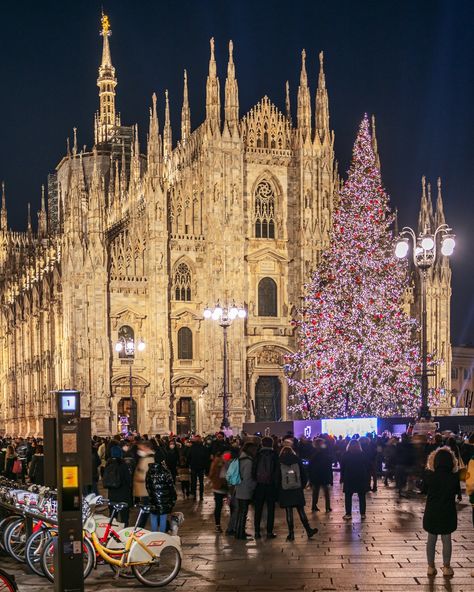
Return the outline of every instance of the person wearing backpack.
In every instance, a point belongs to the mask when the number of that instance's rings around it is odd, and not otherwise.
[[[293,509],[295,508],[306,531],[308,538],[312,538],[319,530],[316,528],[311,528],[304,509],[305,503],[304,489],[307,483],[307,479],[302,462],[296,455],[293,449],[289,446],[285,446],[281,449],[279,458],[280,480],[279,499],[280,507],[286,509],[286,517],[288,528],[288,532],[287,541],[294,541],[294,530]]]
[[[112,502],[123,502],[127,503],[127,507],[120,511],[119,516],[125,527],[129,524],[129,509],[133,502],[132,497],[132,476],[129,468],[127,464],[123,459],[123,451],[119,445],[115,445],[110,448],[110,456],[104,468],[103,479],[103,485],[107,490],[108,499]]]
[[[235,539],[248,540],[253,538],[245,531],[249,506],[254,494],[256,483],[253,477],[253,465],[257,450],[257,445],[252,442],[245,442],[238,459],[238,463],[240,476],[240,482],[235,484],[235,495],[237,502],[237,510],[235,534]]]
[[[257,454],[256,460],[254,464],[254,478],[256,485],[254,495],[255,510],[254,519],[255,539],[261,538],[260,525],[265,503],[267,507],[266,536],[267,540],[277,537],[273,532],[275,511],[275,505],[278,493],[279,471],[279,462],[277,453],[273,450],[273,439],[267,436],[262,439],[262,445]]]

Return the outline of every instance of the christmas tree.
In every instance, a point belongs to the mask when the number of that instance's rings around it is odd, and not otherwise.
[[[286,372],[293,393],[290,399],[290,408],[308,418],[327,417],[411,415],[416,412],[419,401],[419,384],[415,374],[419,369],[419,350],[416,340],[416,322],[403,312],[403,298],[408,279],[407,266],[394,258],[392,227],[394,221],[373,151],[368,119],[364,117],[354,146],[352,162],[347,180],[339,193],[337,207],[334,213],[330,245],[306,290],[303,306],[293,324],[297,327],[299,344],[297,352],[287,358]]]

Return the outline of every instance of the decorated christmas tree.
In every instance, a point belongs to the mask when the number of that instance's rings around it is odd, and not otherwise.
[[[394,258],[392,227],[395,218],[389,208],[388,198],[383,188],[372,145],[368,119],[364,117],[353,150],[353,156],[348,178],[340,192],[334,216],[330,245],[306,289],[306,295],[297,320],[292,321],[298,329],[298,351],[287,358],[286,371],[292,391],[290,408],[308,418],[327,417],[413,415],[419,404],[419,382],[416,376],[420,366],[415,321],[403,312],[403,296],[408,281],[407,266]]]

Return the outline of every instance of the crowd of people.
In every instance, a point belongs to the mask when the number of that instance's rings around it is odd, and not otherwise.
[[[120,513],[120,520],[128,526],[131,507],[138,502],[150,506],[149,529],[166,532],[168,516],[175,506],[179,492],[184,500],[203,502],[206,476],[214,499],[214,523],[217,534],[223,532],[222,521],[223,509],[226,503],[231,511],[224,533],[241,540],[277,537],[274,531],[276,506],[285,510],[288,542],[295,539],[295,510],[308,538],[314,537],[319,530],[311,526],[305,507],[305,488],[311,488],[311,512],[332,512],[331,488],[335,468],[339,471],[344,494],[345,520],[350,522],[353,511],[353,497],[357,494],[360,519],[365,520],[367,509],[367,493],[376,491],[380,483],[387,487],[393,483],[399,496],[426,495],[423,527],[427,533],[428,575],[433,576],[437,573],[434,561],[437,538],[442,537],[443,576],[451,577],[451,535],[457,528],[457,502],[461,500],[460,480],[465,480],[474,518],[474,435],[434,434],[395,437],[389,434],[339,437],[323,434],[312,439],[296,438],[290,433],[283,437],[242,434],[236,437],[226,437],[223,432],[203,438],[198,435],[183,437],[170,436],[120,435],[110,438],[93,437],[91,448],[91,479],[87,491],[98,492],[100,486],[110,500],[128,504]],[[0,443],[0,467],[2,474],[11,479],[39,484],[44,483],[44,457],[41,439],[5,438]],[[249,507],[253,505],[253,535],[249,533]],[[144,527],[148,519],[146,514],[140,527]],[[194,511],[195,505],[189,505],[189,512]]]

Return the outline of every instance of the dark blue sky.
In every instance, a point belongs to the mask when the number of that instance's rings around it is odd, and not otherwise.
[[[453,335],[455,343],[474,341],[473,205],[474,175],[474,2],[467,0],[366,1],[194,0],[104,0],[103,7],[110,17],[112,29],[111,50],[118,77],[117,104],[125,124],[138,122],[144,140],[152,91],[158,92],[162,114],[164,88],[170,92],[174,138],[178,138],[182,90],[182,69],[188,69],[193,127],[203,120],[210,36],[214,36],[222,89],[226,67],[228,39],[233,38],[242,115],[265,94],[283,108],[285,80],[290,80],[292,105],[295,109],[301,49],[306,48],[312,95],[316,88],[318,53],[323,48],[332,122],[336,137],[336,152],[342,174],[346,171],[357,126],[364,112],[375,113],[384,183],[400,213],[400,223],[414,225],[417,221],[422,173],[436,186],[436,178],[441,175],[446,216],[458,236],[453,265]],[[0,177],[6,181],[10,224],[20,229],[25,226],[27,201],[39,208],[40,188],[65,151],[65,138],[77,125],[79,144],[92,145],[93,116],[98,104],[96,81],[100,52],[100,2],[51,1],[2,3],[0,45],[1,114]]]

